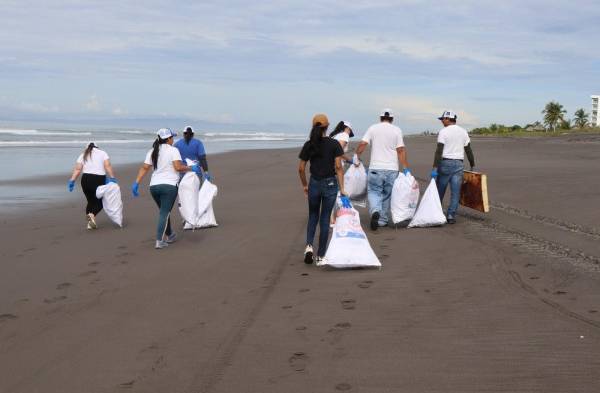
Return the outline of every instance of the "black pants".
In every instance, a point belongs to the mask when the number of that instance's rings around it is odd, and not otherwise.
[[[91,213],[96,215],[103,209],[102,200],[96,197],[96,189],[100,186],[105,184],[106,179],[106,175],[99,175],[83,173],[81,180],[81,186],[87,200],[86,213],[87,214]]]

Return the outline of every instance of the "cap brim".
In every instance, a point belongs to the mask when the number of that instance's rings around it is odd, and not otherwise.
[[[354,134],[351,128],[350,131],[349,137],[354,137]]]

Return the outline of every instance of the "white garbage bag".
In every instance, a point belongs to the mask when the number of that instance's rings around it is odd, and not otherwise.
[[[198,198],[200,187],[200,180],[194,172],[187,172],[183,177],[179,183],[178,189],[179,209],[180,214],[187,224],[196,222],[198,214]]]
[[[371,247],[365,233],[361,227],[359,215],[358,211],[352,207],[348,208],[342,207],[336,211],[336,222],[333,231],[332,237],[322,265],[330,266],[336,268],[375,267],[381,267],[381,264]]]
[[[361,162],[359,166],[351,165],[346,171],[344,175],[344,189],[348,196],[352,201],[354,206],[366,207],[367,187],[367,173],[364,166]]]
[[[214,184],[207,180],[205,180],[199,190],[195,187],[195,193],[189,192],[187,196],[182,196],[182,185],[187,175],[192,175],[199,181],[198,176],[192,173],[187,173],[180,183],[179,195],[180,197],[180,212],[185,221],[184,230],[213,227],[218,226],[212,205],[213,199],[217,195],[218,189]],[[193,208],[189,208],[189,212],[186,211],[185,214],[192,213],[189,217],[185,216],[183,211],[184,199],[187,202],[189,198],[189,203],[193,204]]]
[[[123,219],[123,205],[121,195],[120,186],[115,183],[108,183],[108,184],[100,186],[96,189],[96,196],[98,199],[102,199],[103,208],[109,218],[120,227],[122,227]]]
[[[446,218],[443,212],[441,203],[435,180],[432,179],[423,196],[416,212],[408,227],[410,228],[415,227],[423,227],[440,226],[446,223]]]
[[[402,171],[398,176],[394,183],[391,196],[391,212],[393,223],[396,224],[407,221],[413,218],[418,204],[420,194],[419,185],[416,179],[409,173],[405,175]]]

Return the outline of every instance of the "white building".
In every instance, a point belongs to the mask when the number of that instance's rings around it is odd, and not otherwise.
[[[593,95],[591,96],[592,100],[591,125],[594,126],[599,127],[600,125],[599,106],[600,96],[598,95]]]

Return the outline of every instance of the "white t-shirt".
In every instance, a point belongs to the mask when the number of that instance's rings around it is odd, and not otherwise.
[[[341,142],[342,141],[346,142],[346,144],[343,149],[345,154],[346,152],[347,154],[349,147],[349,142],[350,138],[348,134],[346,132],[342,132],[337,134],[332,137],[336,140]]]
[[[168,144],[160,144],[157,166],[152,175],[150,183],[150,186],[161,184],[166,184],[176,186],[178,183],[180,178],[179,174],[175,169],[173,165],[173,161],[182,161],[181,156],[178,149]],[[153,151],[151,148],[147,154],[144,163],[152,166],[153,165],[151,156]]]
[[[399,171],[397,148],[404,147],[402,130],[398,127],[388,122],[383,122],[370,126],[361,140],[371,145],[371,156],[369,169],[390,170]]]
[[[443,149],[442,158],[464,160],[464,149],[470,142],[469,136],[466,130],[457,125],[451,125],[439,130],[437,142],[445,144]]]
[[[83,165],[82,169],[82,173],[92,174],[104,176],[106,173],[104,166],[104,162],[109,159],[108,154],[104,151],[97,148],[93,148],[90,154],[84,163],[83,156],[83,152],[78,158],[76,162]]]

